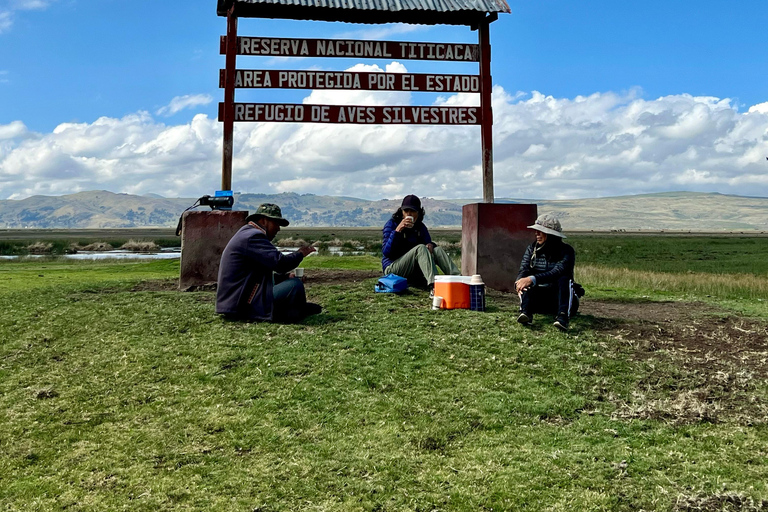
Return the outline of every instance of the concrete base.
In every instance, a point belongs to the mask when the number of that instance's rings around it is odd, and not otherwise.
[[[211,211],[189,211],[184,213],[182,217],[182,250],[181,255],[179,289],[183,291],[199,286],[211,285],[217,282],[219,265],[222,253],[226,245],[235,233],[245,224],[245,220],[248,215],[248,211],[228,211],[215,210]]]
[[[514,292],[514,284],[526,247],[535,240],[535,232],[526,226],[533,225],[537,217],[537,206],[533,204],[508,204],[475,203],[463,205],[462,220],[462,275],[480,274],[487,287],[506,292]]]

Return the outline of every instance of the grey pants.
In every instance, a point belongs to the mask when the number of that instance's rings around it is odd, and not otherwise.
[[[391,273],[405,278],[414,285],[429,286],[433,285],[437,271],[436,267],[440,268],[445,275],[460,275],[460,272],[447,253],[441,248],[436,246],[431,254],[426,245],[420,244],[415,247],[402,256],[387,267],[384,272],[386,275]]]

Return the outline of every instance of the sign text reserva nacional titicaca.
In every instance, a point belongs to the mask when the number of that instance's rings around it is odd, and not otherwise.
[[[479,48],[478,44],[452,43],[434,43],[383,41],[371,41],[323,39],[261,38],[257,37],[237,37],[237,55],[249,55],[295,57],[344,57],[402,59],[413,60],[439,60],[475,62],[479,61]],[[222,36],[220,45],[222,54],[226,53],[226,37]]]

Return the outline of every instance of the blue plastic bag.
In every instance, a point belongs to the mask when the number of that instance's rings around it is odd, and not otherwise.
[[[393,274],[389,274],[379,279],[375,286],[374,291],[377,293],[400,293],[408,289],[408,284],[407,279]]]

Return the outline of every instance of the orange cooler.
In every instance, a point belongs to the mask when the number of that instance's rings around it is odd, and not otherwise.
[[[441,275],[435,277],[434,295],[443,297],[442,309],[470,309],[470,294],[469,283],[470,277],[466,276],[449,276]]]

